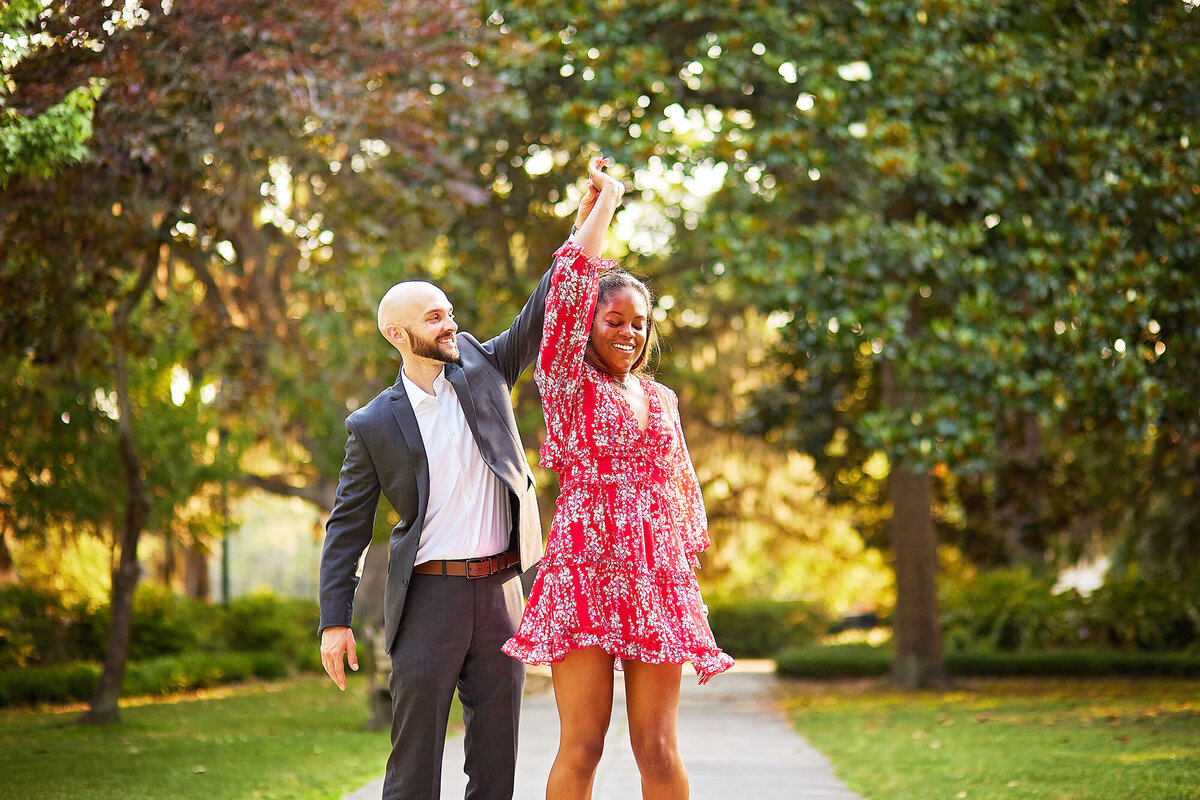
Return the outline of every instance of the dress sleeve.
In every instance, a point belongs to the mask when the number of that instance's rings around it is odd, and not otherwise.
[[[675,511],[684,550],[688,555],[693,567],[700,567],[696,555],[706,549],[711,542],[708,532],[707,517],[700,485],[683,435],[677,395],[668,388],[659,385],[660,398],[673,426],[673,439],[667,455]]]
[[[550,288],[547,296],[542,339],[533,377],[540,393],[547,426],[547,438],[542,448],[542,465],[557,470],[568,431],[579,407],[584,365],[584,357],[596,301],[599,269],[614,266],[615,262],[589,256],[576,244],[568,242],[559,248],[554,255]]]

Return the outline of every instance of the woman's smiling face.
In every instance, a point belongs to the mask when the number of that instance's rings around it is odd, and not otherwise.
[[[623,378],[641,358],[645,349],[649,324],[647,307],[644,297],[632,287],[622,286],[612,291],[596,308],[589,338],[589,346],[598,366],[604,371],[618,378]]]

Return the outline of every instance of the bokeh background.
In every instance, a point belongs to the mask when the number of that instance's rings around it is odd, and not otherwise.
[[[156,692],[315,667],[315,587],[324,516],[333,504],[347,415],[394,381],[399,359],[374,328],[376,301],[397,280],[431,279],[449,294],[461,325],[484,339],[507,326],[568,232],[590,156],[612,155],[628,188],[607,253],[650,280],[664,346],[656,373],[680,395],[685,430],[708,506],[713,541],[700,575],[719,640],[742,657],[794,649],[802,666],[815,644],[858,644],[810,670],[889,670],[901,687],[941,686],[956,657],[1044,654],[1065,671],[1193,669],[1200,626],[1200,292],[1200,10],[1194,0],[1013,3],[989,0],[548,2],[194,0],[190,2],[15,0],[0,11],[0,433],[0,703],[87,701],[96,720],[115,719],[120,693]],[[544,433],[536,390],[527,377],[513,393],[531,463]],[[538,470],[544,514],[554,507],[554,474]],[[395,515],[381,508],[377,534],[385,538]]]

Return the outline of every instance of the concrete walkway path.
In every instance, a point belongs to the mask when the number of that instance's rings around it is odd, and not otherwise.
[[[774,682],[772,662],[746,660],[703,687],[697,687],[689,666],[685,666],[680,708],[679,731],[681,753],[688,770],[692,800],[863,800],[835,778],[827,760],[804,741],[776,707],[773,697]],[[530,670],[530,692],[523,707],[514,800],[544,800],[546,779],[557,748],[558,727],[553,695],[549,688],[548,671]],[[592,800],[635,800],[641,796],[638,773],[629,742],[622,677],[618,672],[612,720]],[[465,786],[461,735],[447,739],[443,769],[443,800],[463,800]],[[347,796],[344,800],[380,800],[382,778]]]

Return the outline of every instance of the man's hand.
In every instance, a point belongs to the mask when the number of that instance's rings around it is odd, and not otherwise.
[[[604,186],[612,184],[623,193],[625,186],[604,171],[614,162],[610,157],[596,157],[589,162],[589,179],[576,216],[573,227],[576,231],[581,228],[593,209]]]
[[[340,690],[344,691],[346,687],[346,681],[343,661],[343,657],[347,658],[350,668],[357,672],[358,668],[355,639],[350,627],[328,627],[323,630],[320,649],[323,667],[327,673]]]
[[[589,185],[593,187],[598,194],[607,189],[616,193],[618,199],[624,194],[624,184],[606,171],[613,162],[611,158],[601,157],[592,160],[589,165]]]

